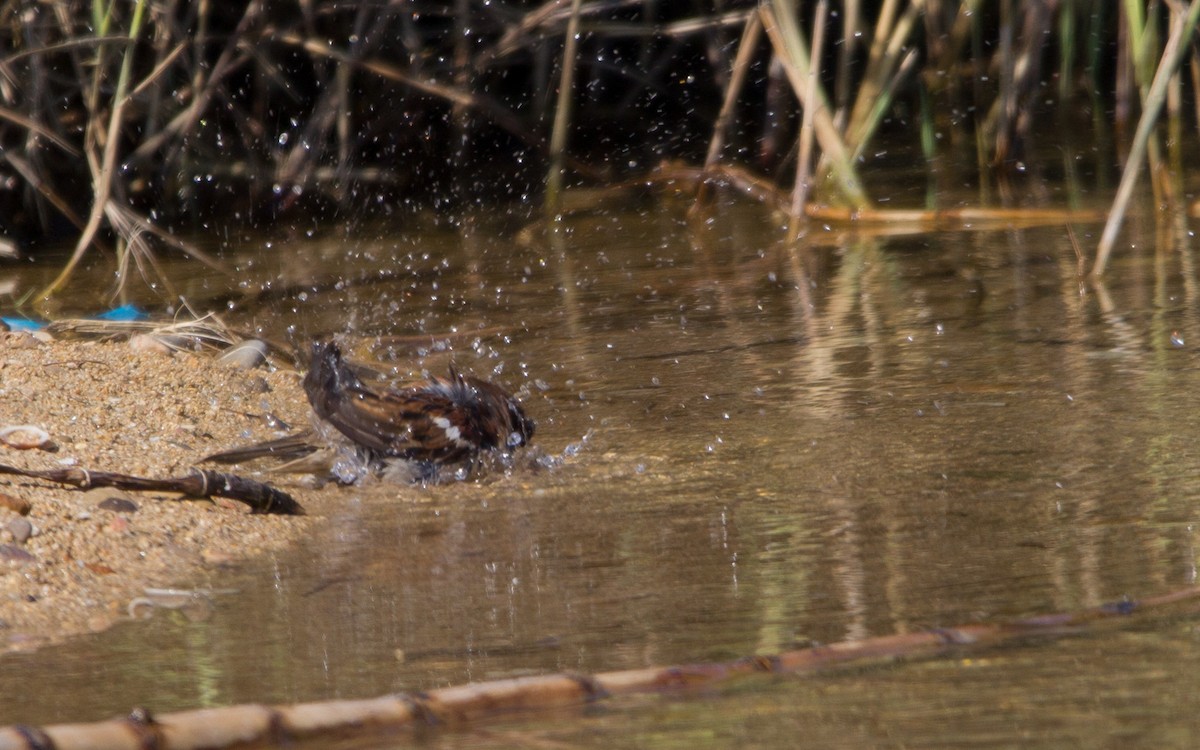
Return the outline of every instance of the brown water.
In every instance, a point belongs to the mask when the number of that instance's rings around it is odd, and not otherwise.
[[[231,321],[299,339],[341,330],[382,338],[374,351],[401,372],[441,366],[450,347],[459,366],[525,389],[528,410],[538,421],[539,463],[492,482],[424,488],[334,488],[342,504],[311,545],[236,574],[207,622],[164,615],[44,652],[0,659],[1,722],[91,721],[143,704],[159,711],[251,701],[280,702],[356,697],[558,670],[591,672],[774,652],[798,646],[1085,607],[1196,584],[1195,524],[1200,515],[1200,415],[1190,396],[1198,391],[1199,289],[1190,251],[1161,247],[1137,227],[1105,287],[1080,290],[1075,257],[1063,228],[856,238],[824,232],[788,247],[771,218],[752,206],[724,208],[711,222],[690,223],[669,206],[579,215],[547,235],[444,229],[380,240],[362,236],[291,240],[253,262],[269,292],[234,300]],[[1154,745],[1189,746],[1198,730],[1196,620],[1179,616],[1073,638],[810,678],[765,679],[685,698],[647,697],[421,738],[426,745],[501,747],[560,743],[586,747]],[[193,277],[190,292],[226,300],[216,280]],[[393,737],[341,743],[361,747],[392,745]],[[1094,247],[1094,227],[1076,227],[1086,248]],[[357,256],[346,266],[331,265],[348,247]]]

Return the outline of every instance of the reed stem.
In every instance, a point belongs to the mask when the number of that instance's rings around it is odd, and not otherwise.
[[[562,68],[553,127],[549,147],[549,155],[550,165],[547,180],[545,200],[545,210],[548,215],[555,215],[560,211],[565,173],[564,157],[571,115],[582,0],[572,0],[570,15],[567,26],[563,53]]]
[[[1200,2],[1190,2],[1184,23],[1174,24],[1150,88],[1143,105],[1143,109],[1120,183],[1097,249],[1096,259],[1090,275],[1095,278],[1102,276],[1105,270],[1135,187],[1142,162],[1145,157],[1160,112],[1165,102],[1170,82],[1181,64],[1200,16]]]

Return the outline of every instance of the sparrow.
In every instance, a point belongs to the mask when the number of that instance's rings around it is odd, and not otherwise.
[[[302,384],[316,418],[314,430],[259,444],[224,451],[205,457],[205,461],[236,463],[268,455],[299,460],[321,449],[321,442],[341,443],[343,457],[350,453],[356,466],[385,476],[424,481],[436,478],[442,467],[456,466],[464,476],[486,457],[504,457],[530,442],[536,426],[516,398],[496,384],[461,374],[451,365],[448,378],[435,377],[405,388],[375,388],[364,382],[343,358],[339,346],[332,342],[318,342],[313,345],[311,364]],[[354,470],[338,472],[340,478],[357,478]]]

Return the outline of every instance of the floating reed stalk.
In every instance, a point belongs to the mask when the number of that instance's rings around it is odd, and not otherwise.
[[[977,231],[1060,224],[1083,224],[1104,222],[1106,215],[1104,211],[1072,208],[966,207],[936,209],[892,209],[843,207],[809,203],[805,207],[805,216],[834,226],[872,231],[891,229],[904,232],[946,230]],[[784,213],[790,209],[789,199],[775,183],[744,168],[726,164],[717,164],[708,169],[668,162],[652,174],[626,183],[625,187],[643,187],[647,184],[664,184],[676,189],[697,190],[702,183],[723,185],[744,196]]]
[[[729,662],[646,668],[595,674],[555,674],[493,681],[362,700],[341,700],[277,707],[246,705],[154,715],[145,709],[135,709],[128,717],[101,722],[40,727],[21,725],[0,728],[0,750],[216,750],[224,748],[287,744],[299,740],[355,730],[362,732],[401,728],[460,727],[499,716],[584,706],[607,698],[642,693],[677,693],[723,685],[763,675],[813,676],[836,670],[941,656],[950,653],[1009,644],[1034,637],[1058,637],[1083,634],[1107,621],[1121,621],[1134,613],[1169,614],[1169,607],[1200,598],[1200,586],[1137,602],[1125,601],[1075,613],[1053,614],[999,624],[974,624],[822,645],[769,656],[753,656]]]

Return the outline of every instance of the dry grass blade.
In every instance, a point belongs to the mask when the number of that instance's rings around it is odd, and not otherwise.
[[[919,55],[916,49],[908,51],[891,79],[876,98],[867,117],[866,123],[879,123],[893,103],[897,91],[916,67]],[[868,139],[856,139],[851,157],[854,161],[858,161],[867,145]]]
[[[283,34],[272,37],[275,41],[296,46],[315,56],[333,59],[358,67],[384,78],[408,86],[456,105],[472,108],[485,114],[502,127],[532,144],[545,147],[545,139],[530,129],[508,109],[492,98],[433,81],[420,79],[395,66],[377,59],[355,60],[343,52],[331,48],[320,40],[303,38],[295,34]]]
[[[556,214],[560,208],[565,169],[564,156],[571,117],[577,59],[579,16],[582,0],[572,0],[571,14],[566,31],[561,63],[562,67],[554,120],[549,147],[550,162],[545,195],[545,209],[548,214]]]
[[[845,142],[849,150],[861,149],[878,127],[881,120],[881,113],[876,105],[891,81],[895,78],[894,74],[904,55],[904,47],[924,5],[918,0],[904,10],[894,27],[887,28],[881,23],[877,30],[877,36],[872,49],[867,71],[858,89],[854,106],[846,129]]]
[[[7,108],[0,107],[0,119],[6,120],[21,127],[54,144],[67,154],[73,157],[81,156],[80,151],[66,140],[33,120]]]
[[[149,334],[171,346],[173,341],[190,341],[222,350],[241,342],[243,338],[232,331],[215,315],[207,314],[197,318],[169,323],[158,321],[116,321],[92,319],[64,319],[53,321],[47,325],[47,331],[56,337],[85,339],[120,340],[139,334]]]
[[[50,202],[52,206],[77,227],[82,228],[85,221],[80,217],[62,196],[43,180],[41,174],[27,160],[16,154],[0,150],[0,156],[12,166],[22,177],[31,186]]]
[[[133,45],[126,47],[113,97],[112,110],[101,139],[104,145],[102,155],[98,161],[89,149],[87,155],[92,172],[94,197],[91,212],[70,258],[58,276],[38,296],[43,300],[49,298],[66,283],[92,243],[104,217],[109,210],[115,173],[117,155],[126,106],[130,100],[128,95],[133,59]],[[135,3],[130,25],[130,38],[136,40],[142,24],[146,7],[144,0]],[[98,67],[96,75],[97,95],[102,74]]]
[[[716,121],[704,165],[705,170],[711,169],[718,162],[733,116],[733,111],[749,71],[752,58],[762,33],[761,17],[757,14],[752,14],[747,17],[732,70],[732,75],[727,86],[723,103]],[[697,204],[706,202],[706,183],[702,183],[698,192]]]
[[[797,161],[796,176],[790,213],[789,242],[796,238],[810,188],[811,164],[813,137],[813,108],[805,106],[801,130]],[[808,85],[805,100],[811,102],[816,101],[816,89],[820,71],[820,64],[824,40],[825,19],[828,12],[828,0],[819,0],[814,14],[812,50],[808,76]]]
[[[172,140],[190,132],[214,99],[219,95],[221,83],[252,56],[247,52],[239,52],[239,46],[245,44],[247,34],[261,20],[262,4],[257,0],[248,3],[232,34],[229,43],[222,51],[207,77],[200,86],[202,66],[197,66],[193,83],[194,95],[188,106],[180,112],[161,130],[153,136],[145,139],[132,151],[127,161],[131,163],[139,163],[148,159]]]
[[[506,56],[520,49],[524,38],[556,16],[561,10],[569,8],[572,4],[571,0],[552,0],[524,15],[519,23],[515,25],[503,34],[490,49],[486,50],[478,59],[476,66],[478,68],[495,60]]]
[[[856,207],[864,207],[868,202],[861,181],[837,130],[831,119],[827,102],[819,86],[815,87],[815,99],[805,102],[809,83],[809,54],[805,43],[795,24],[793,7],[788,0],[774,0],[772,4],[759,6],[763,24],[795,93],[804,107],[812,109],[814,133],[830,165],[838,195],[847,203]]]

